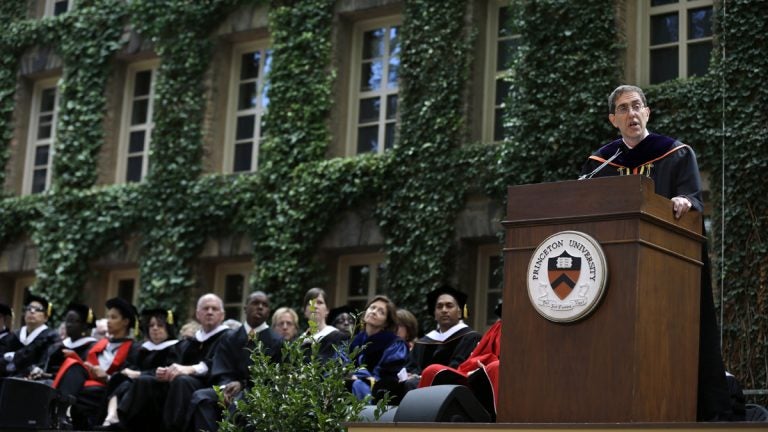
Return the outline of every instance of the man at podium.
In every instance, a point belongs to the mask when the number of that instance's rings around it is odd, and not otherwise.
[[[623,85],[616,88],[608,97],[609,111],[608,120],[619,130],[621,137],[603,146],[591,155],[583,166],[580,180],[595,177],[623,175],[646,175],[654,180],[656,193],[671,200],[676,218],[680,218],[691,209],[702,212],[703,206],[700,175],[695,154],[689,146],[675,139],[648,131],[647,126],[651,111],[642,90],[637,86]],[[697,421],[722,421],[735,420],[725,378],[725,372],[720,350],[719,337],[714,307],[706,243],[702,255],[704,263],[701,279],[701,297]]]

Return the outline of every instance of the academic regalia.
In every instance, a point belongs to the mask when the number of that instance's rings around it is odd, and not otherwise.
[[[150,341],[146,341],[141,344],[136,351],[136,355],[130,359],[126,368],[140,372],[143,376],[154,376],[158,367],[165,367],[177,361],[179,357],[176,347],[178,340],[173,339],[156,344]],[[110,381],[108,393],[110,397],[115,395],[118,399],[119,406],[124,406],[127,410],[133,401],[125,397],[135,380],[123,374],[115,375]]]
[[[12,338],[12,333],[7,327],[0,332],[0,359],[2,359],[2,355],[8,350],[10,341]]]
[[[232,382],[240,382],[242,390],[252,386],[249,368],[253,363],[251,357],[252,352],[257,346],[257,342],[261,342],[265,354],[273,363],[281,362],[283,339],[264,323],[256,328],[252,328],[245,322],[239,329],[228,331],[221,339],[218,350],[214,356],[211,372],[211,385],[224,386]],[[218,430],[218,422],[221,417],[221,411],[218,405],[218,397],[212,388],[206,388],[195,391],[190,404],[194,423],[194,430],[206,430],[212,432]]]
[[[409,373],[418,375],[428,366],[432,364],[440,364],[455,368],[469,357],[470,353],[477,345],[482,335],[461,322],[444,333],[435,330],[417,340],[411,352],[409,362],[406,368]]]
[[[60,342],[50,346],[48,351],[46,365],[44,369],[46,373],[54,377],[65,360],[64,349],[75,352],[81,360],[85,361],[88,353],[97,340],[89,336],[85,336],[73,341],[69,336]]]
[[[455,368],[437,364],[429,365],[422,373],[418,388],[434,385],[449,384],[457,384],[464,385],[470,388],[489,413],[494,417],[496,410],[496,405],[498,394],[498,375],[501,335],[501,323],[500,319],[486,332],[468,358]]]
[[[350,351],[360,347],[365,347],[353,361],[358,368],[354,375],[358,378],[352,381],[352,386],[351,390],[356,397],[362,400],[368,395],[374,395],[374,400],[378,399],[378,390],[396,392],[398,388],[398,372],[404,367],[407,360],[409,351],[406,343],[394,333],[390,331],[384,330],[369,336],[364,330],[357,334],[353,339],[350,345]]]
[[[133,339],[128,338],[114,339],[104,338],[95,343],[89,351],[84,362],[78,356],[70,356],[65,359],[60,368],[53,383],[53,387],[58,389],[63,396],[76,396],[76,402],[71,411],[73,424],[80,429],[88,429],[101,423],[106,413],[107,385],[90,375],[89,370],[83,363],[101,367],[109,377],[119,373],[126,365],[129,357],[135,356]]]
[[[582,168],[582,174],[591,173],[594,169],[621,149],[622,153],[608,165],[593,175],[597,177],[624,175],[645,175],[653,179],[656,193],[669,199],[678,196],[684,196],[692,203],[692,209],[702,212],[704,207],[701,192],[701,181],[695,154],[690,147],[666,136],[651,133],[631,150],[624,144],[622,139],[618,139],[602,147],[589,158]],[[712,290],[708,251],[705,241],[702,253],[704,264],[701,277],[699,363],[697,417],[698,421],[723,420],[730,420],[733,415],[731,408],[721,351]],[[606,196],[610,197],[610,191],[606,191]]]
[[[222,338],[230,328],[221,325],[206,334],[201,328],[196,332],[194,338],[185,339],[179,343],[180,357],[179,365],[200,365],[207,371],[203,374],[198,376],[192,375],[182,375],[177,377],[169,383],[158,381],[153,377],[142,378],[134,382],[132,389],[138,389],[146,394],[152,394],[152,400],[164,401],[164,404],[158,405],[163,407],[163,421],[166,430],[185,430],[191,414],[189,410],[189,406],[192,395],[195,391],[209,385],[210,375],[214,355],[217,351]],[[140,410],[138,417],[142,415]]]
[[[694,210],[703,211],[703,202],[701,192],[701,181],[695,154],[689,146],[666,136],[652,133],[631,149],[620,138],[602,147],[589,157],[582,169],[582,174],[589,173],[620,150],[620,155],[593,176],[598,177],[624,175],[644,175],[653,179],[656,193],[669,199],[678,196],[685,196],[691,203]]]
[[[345,332],[343,332],[331,325],[327,325],[323,330],[311,335],[303,342],[302,347],[305,351],[305,356],[308,360],[314,343],[319,345],[317,355],[320,360],[325,360],[337,357],[337,348],[341,347],[343,343],[349,340],[349,335]]]
[[[0,376],[7,376],[26,377],[36,367],[44,370],[49,347],[57,343],[61,340],[58,332],[44,324],[29,333],[26,326],[4,337],[8,338],[6,351],[0,359]]]

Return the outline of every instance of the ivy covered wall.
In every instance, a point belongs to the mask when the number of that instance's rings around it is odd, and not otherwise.
[[[56,18],[29,20],[19,2],[2,2],[0,19],[7,26],[0,36],[0,166],[0,184],[5,182],[13,124],[14,98],[21,55],[36,46],[51,47],[64,63],[52,190],[43,194],[19,198],[7,194],[0,203],[0,248],[27,234],[39,248],[36,289],[60,305],[77,297],[88,275],[90,263],[134,233],[141,237],[141,302],[143,306],[186,305],[195,282],[192,265],[208,236],[241,231],[252,239],[256,269],[251,285],[272,293],[276,304],[296,304],[307,286],[322,283],[322,269],[313,259],[317,244],[343,210],[371,203],[386,241],[389,291],[402,304],[420,304],[423,294],[454,275],[454,221],[468,194],[483,194],[502,202],[505,185],[574,178],[586,154],[615,134],[606,120],[605,97],[620,80],[624,48],[614,15],[618,5],[607,2],[568,2],[545,0],[516,4],[511,26],[522,36],[514,64],[505,143],[467,144],[464,99],[477,33],[465,18],[471,0],[408,0],[403,12],[399,146],[386,154],[327,160],[324,155],[332,139],[328,126],[335,72],[331,69],[333,0],[274,1],[270,3],[269,24],[274,59],[267,119],[268,137],[261,150],[258,174],[234,176],[202,175],[204,97],[203,78],[210,65],[212,43],[209,34],[230,12],[259,0],[136,0],[126,3],[109,0],[80,0],[76,9]],[[724,345],[728,366],[751,388],[768,388],[766,300],[768,276],[766,186],[760,175],[766,167],[765,113],[766,89],[759,82],[765,71],[765,4],[743,1],[718,2],[717,42],[726,47],[726,57],[714,56],[710,75],[647,88],[653,114],[650,127],[693,144],[710,175],[714,218],[711,237],[724,299]],[[161,61],[157,83],[150,173],[142,184],[96,187],[97,157],[105,135],[102,125],[111,60],[122,47],[122,30],[127,24],[152,44]]]

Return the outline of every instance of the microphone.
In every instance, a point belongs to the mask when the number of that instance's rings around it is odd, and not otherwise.
[[[623,148],[619,147],[614,155],[605,161],[591,172],[590,173],[581,175],[577,180],[591,179],[595,175],[616,158],[622,153],[622,149]]]

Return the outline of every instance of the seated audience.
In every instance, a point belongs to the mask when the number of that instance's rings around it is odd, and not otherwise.
[[[174,317],[172,311],[159,308],[142,310],[140,327],[146,339],[138,348],[134,357],[129,360],[129,364],[111,379],[108,386],[110,395],[107,407],[107,415],[100,429],[105,430],[123,430],[126,425],[121,422],[118,413],[118,404],[123,408],[123,412],[127,412],[129,417],[132,415],[141,416],[147,419],[147,413],[137,412],[131,412],[132,405],[137,407],[141,404],[133,404],[136,393],[130,392],[131,398],[126,397],[134,381],[142,375],[154,376],[157,368],[168,366],[178,360],[178,352],[176,348],[178,341],[175,337]],[[156,416],[149,424],[154,425],[160,424],[161,416]]]
[[[405,342],[394,333],[397,329],[396,306],[388,297],[380,295],[373,298],[367,305],[362,317],[363,330],[354,337],[350,345],[350,349],[363,348],[353,360],[358,368],[351,377],[351,390],[356,397],[361,400],[371,395],[373,403],[382,397],[384,392],[395,393],[398,386],[397,374],[407,361],[408,353],[408,348]]]
[[[25,302],[24,313],[24,326],[9,335],[6,351],[0,359],[0,376],[27,377],[37,369],[44,369],[49,347],[61,341],[57,330],[48,327],[47,323],[52,311],[52,306],[45,298],[29,294]]]
[[[337,353],[336,349],[343,342],[349,339],[348,334],[340,331],[335,327],[325,324],[329,311],[326,300],[326,292],[321,288],[316,287],[308,290],[304,297],[304,316],[310,323],[314,323],[304,334],[309,337],[304,342],[306,350],[310,350],[310,343],[315,343],[319,344],[318,354],[319,358],[324,360],[335,357]]]
[[[30,375],[30,379],[46,379],[53,378],[57,373],[67,356],[74,353],[84,362],[88,352],[97,340],[91,336],[91,329],[94,324],[94,316],[91,308],[86,305],[77,303],[70,303],[66,309],[64,318],[65,334],[65,340],[54,344],[49,347],[45,367],[41,368],[35,368]]]
[[[457,384],[464,385],[470,388],[492,417],[495,419],[498,394],[498,377],[502,320],[498,319],[486,332],[467,360],[460,364],[457,368],[436,364],[429,366],[423,371],[418,388],[432,385],[451,384]],[[500,302],[495,309],[496,316],[501,317],[502,306]]]
[[[349,305],[344,305],[330,310],[326,323],[349,335],[349,338],[353,336],[355,332],[356,316],[353,309]]]
[[[466,360],[477,345],[482,336],[464,323],[467,295],[448,285],[444,285],[431,292],[427,296],[427,309],[437,322],[437,328],[419,339],[415,344],[406,367],[408,377],[403,384],[406,392],[417,387],[423,370],[429,365],[438,364],[454,368]]]
[[[273,313],[271,320],[272,328],[286,341],[292,341],[299,335],[299,318],[297,313],[292,308],[286,307],[280,307]]]
[[[417,339],[419,326],[417,318],[411,312],[406,309],[398,308],[397,313],[398,324],[397,335],[403,339],[408,344],[409,350],[413,349]]]
[[[127,365],[129,357],[134,355],[134,341],[131,334],[137,317],[135,307],[121,298],[112,298],[106,302],[107,312],[107,329],[111,337],[102,339],[95,343],[88,352],[85,362],[74,353],[66,357],[60,368],[53,383],[63,397],[74,400],[74,404],[71,408],[72,423],[76,429],[90,429],[103,423],[106,413],[107,383],[112,376],[119,373]],[[59,420],[67,425],[69,419],[63,418]]]
[[[223,337],[213,360],[210,384],[220,386],[225,405],[229,406],[251,382],[249,368],[252,363],[251,353],[261,342],[261,347],[272,362],[280,362],[283,339],[265,323],[270,315],[269,299],[264,292],[256,291],[249,295],[245,308],[246,320],[238,331],[230,331]],[[221,419],[221,408],[215,389],[208,387],[196,391],[190,402],[195,431],[203,430],[213,432],[218,431],[218,423]]]

